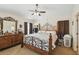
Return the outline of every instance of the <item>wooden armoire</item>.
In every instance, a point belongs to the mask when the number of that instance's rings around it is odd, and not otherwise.
[[[64,36],[65,34],[69,34],[69,20],[65,20],[63,21],[58,21],[58,34]]]

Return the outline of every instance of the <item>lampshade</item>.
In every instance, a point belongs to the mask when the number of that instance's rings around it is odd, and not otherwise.
[[[37,16],[35,15],[40,16],[42,15],[39,13],[33,13],[31,14]]]

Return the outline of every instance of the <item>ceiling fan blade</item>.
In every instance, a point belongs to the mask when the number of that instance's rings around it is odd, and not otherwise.
[[[33,10],[28,10],[31,12],[36,12]]]
[[[46,13],[46,11],[38,11],[41,13]]]
[[[31,12],[36,12],[34,13],[40,12],[36,10],[36,9],[34,10],[28,10]]]

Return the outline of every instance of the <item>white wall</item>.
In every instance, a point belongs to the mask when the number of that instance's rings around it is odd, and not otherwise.
[[[73,7],[72,17],[71,18],[73,19],[71,21],[73,21],[75,23],[72,25],[72,35],[73,35],[73,49],[74,49],[74,51],[77,51],[77,21],[76,20],[77,20],[77,15],[79,13],[79,4],[74,5],[74,7]],[[79,38],[78,38],[78,42],[79,42]],[[78,44],[78,47],[79,47],[79,44]],[[78,51],[78,54],[79,54],[79,51]],[[79,48],[78,49],[79,50]],[[79,17],[78,17],[79,18]],[[78,20],[79,20],[79,19]],[[78,30],[79,31],[79,30]],[[78,33],[79,33],[79,32]],[[79,37],[79,36],[78,36]]]
[[[51,11],[49,10],[47,13],[44,14],[41,14],[41,16],[34,16],[30,18],[35,20],[35,24],[37,22],[37,23],[40,23],[42,27],[46,23],[48,22],[49,24],[51,24],[52,26],[57,26],[57,21],[61,21],[61,20],[70,20],[71,12],[64,11],[64,14],[62,15],[63,12],[60,12],[60,14],[59,13],[55,13],[55,15],[53,13],[57,11],[53,11],[53,10]],[[68,13],[67,15],[66,13]],[[52,13],[51,13],[52,12]],[[58,15],[59,14],[59,15]]]

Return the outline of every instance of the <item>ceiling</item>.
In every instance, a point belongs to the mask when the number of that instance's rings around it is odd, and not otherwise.
[[[63,15],[67,15],[71,14],[73,6],[72,4],[39,4],[39,10],[46,10],[46,12],[51,14],[52,15],[56,16]],[[0,4],[0,11],[3,12],[7,12],[16,14],[20,16],[24,16],[24,17],[28,15],[30,12],[27,10],[34,10],[35,8],[35,4]]]

